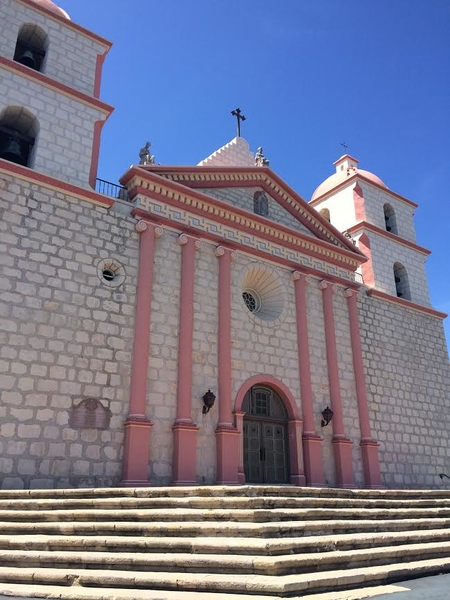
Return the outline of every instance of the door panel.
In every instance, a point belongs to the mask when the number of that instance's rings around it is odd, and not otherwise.
[[[277,484],[289,482],[288,464],[287,429],[286,425],[263,420],[256,421],[244,419],[244,466],[247,483],[270,483]]]

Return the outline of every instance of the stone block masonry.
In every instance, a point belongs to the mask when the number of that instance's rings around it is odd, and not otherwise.
[[[448,433],[450,426],[450,400],[448,393],[450,382],[450,372],[447,349],[441,320],[384,300],[364,296],[360,304],[361,328],[371,422],[374,437],[380,442],[380,465],[386,487],[435,487],[439,485],[439,473],[448,471],[450,460],[450,449],[448,443]]]
[[[120,481],[123,425],[128,405],[130,364],[133,335],[138,242],[133,219],[120,216],[83,201],[70,200],[52,190],[2,174],[0,184],[0,412],[1,488],[66,487],[113,485]],[[88,397],[96,398],[111,412],[110,429],[75,429],[69,425],[72,408]],[[117,260],[123,267],[126,279],[119,288],[109,287],[99,276],[97,264],[107,258]]]

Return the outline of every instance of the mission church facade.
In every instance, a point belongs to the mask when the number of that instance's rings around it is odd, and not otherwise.
[[[155,166],[150,158],[130,168],[110,194],[95,192],[101,128],[113,109],[99,98],[101,69],[111,43],[76,24],[50,0],[4,0],[1,4],[0,69],[0,474],[2,488],[126,485],[284,483],[296,485],[354,487],[432,487],[449,464],[450,389],[448,356],[442,323],[444,316],[430,306],[424,263],[429,252],[416,243],[413,217],[417,205],[388,188],[376,175],[358,168],[358,161],[346,154],[335,163],[336,172],[320,184],[309,203],[280,179],[260,155],[256,161],[245,139],[238,137],[195,166]]]

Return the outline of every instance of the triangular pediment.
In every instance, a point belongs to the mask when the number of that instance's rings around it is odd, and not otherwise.
[[[196,190],[207,196],[228,204],[237,209],[243,209],[253,214],[253,195],[255,191],[260,190],[264,191],[278,218],[267,217],[268,222],[286,227],[305,235],[313,237],[359,255],[363,256],[353,243],[332,225],[268,167],[225,167],[203,166],[186,167],[174,166],[146,166],[140,168],[166,179],[191,189]],[[247,200],[241,200],[245,195]]]

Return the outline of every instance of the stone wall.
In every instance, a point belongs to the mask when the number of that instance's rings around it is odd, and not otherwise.
[[[450,374],[447,349],[441,320],[384,300],[363,296],[360,307],[363,347],[373,437],[380,442],[381,470],[384,484],[388,487],[436,487],[440,485],[439,473],[449,471],[450,449],[448,443],[448,434],[450,427]]]
[[[0,180],[0,408],[1,488],[100,485],[113,485],[120,481],[124,418],[128,407],[130,366],[133,335],[138,239],[132,219],[122,217],[83,201],[72,200],[53,190],[2,174]],[[111,417],[107,430],[71,428],[72,409],[88,398],[98,399]],[[115,259],[122,265],[125,279],[119,288],[110,287],[102,278],[97,265],[103,259]]]

